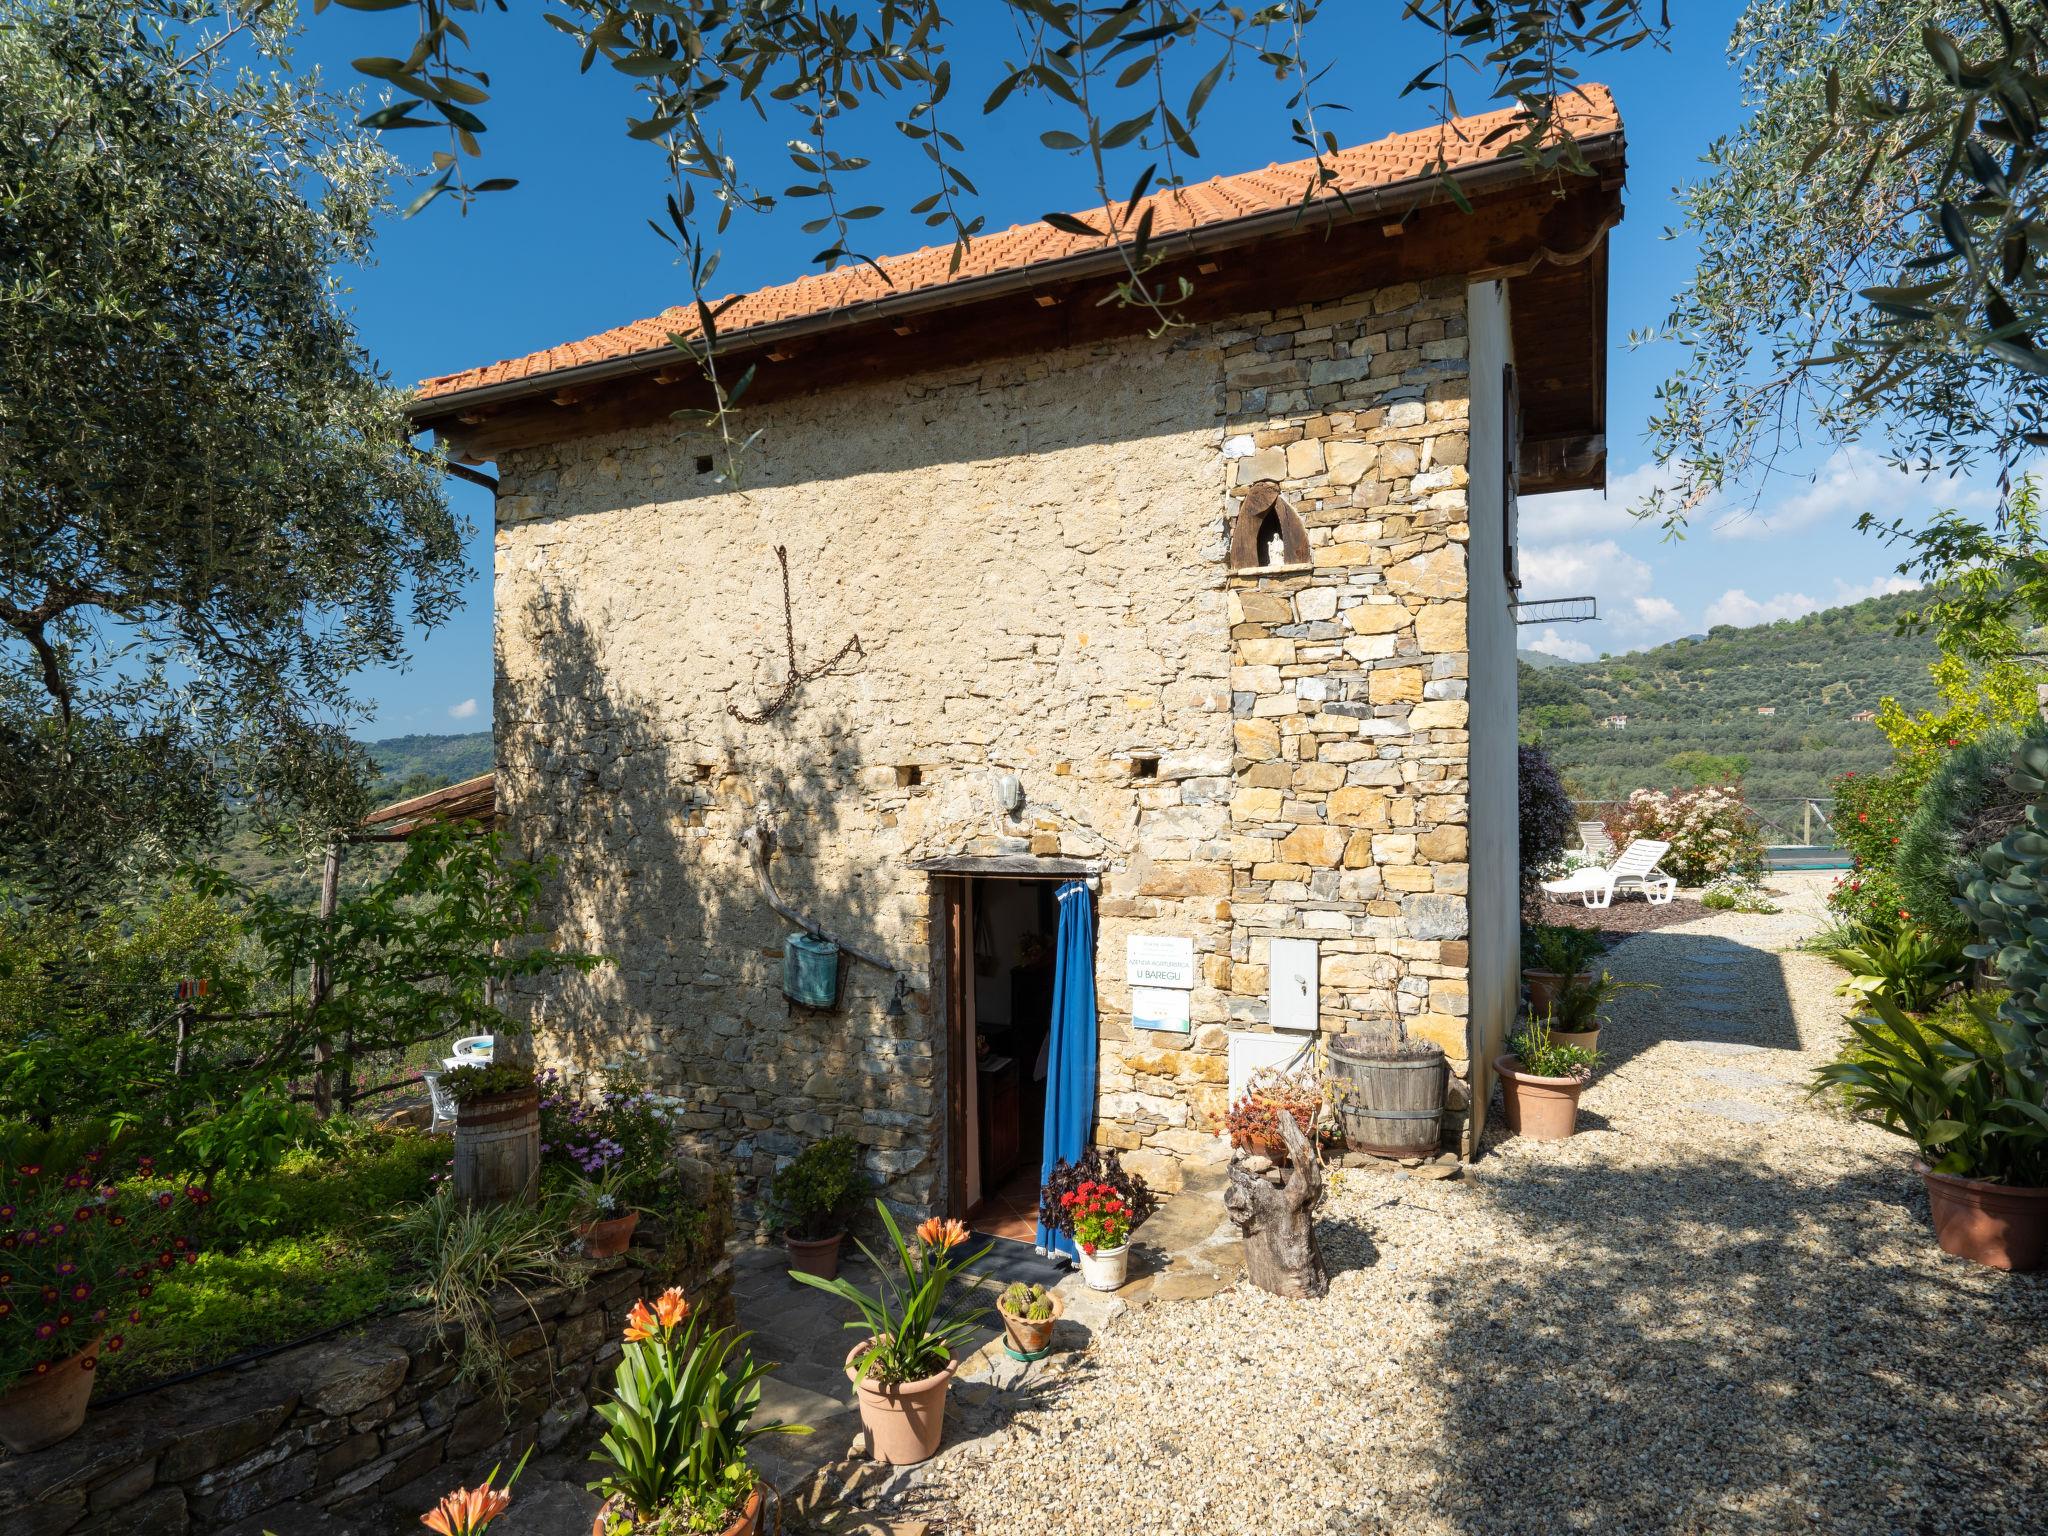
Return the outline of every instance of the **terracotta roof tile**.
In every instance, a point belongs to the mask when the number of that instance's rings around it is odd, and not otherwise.
[[[730,339],[757,327],[837,311],[862,302],[944,288],[949,284],[1024,270],[1104,248],[1102,242],[1035,222],[975,237],[956,272],[948,272],[953,248],[947,244],[878,260],[888,282],[865,264],[849,264],[743,295],[719,316],[720,337]],[[1489,142],[1489,136],[1509,125],[1511,110],[1454,119],[1447,134],[1432,126],[1339,151],[1328,159],[1344,195],[1384,187],[1424,175],[1441,153],[1453,170],[1480,165],[1506,154],[1507,136]],[[696,333],[695,309],[676,305],[658,315],[529,355],[423,380],[418,393],[426,401],[504,383],[540,379],[581,366],[666,351],[672,332]],[[1152,194],[1153,238],[1295,206],[1313,182],[1314,162],[1306,159]],[[1620,130],[1620,118],[1607,87],[1589,84],[1565,103],[1558,116],[1579,139]],[[1103,209],[1092,209],[1078,216],[1102,228]],[[1318,201],[1336,201],[1333,191],[1318,193]]]

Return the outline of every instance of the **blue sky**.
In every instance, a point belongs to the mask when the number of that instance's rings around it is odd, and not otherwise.
[[[1670,52],[1646,48],[1598,62],[1588,74],[1614,87],[1631,144],[1627,219],[1614,235],[1610,305],[1610,492],[1529,499],[1522,509],[1527,596],[1597,595],[1602,622],[1523,631],[1523,644],[1575,658],[1624,651],[1723,623],[1758,623],[1888,590],[1892,560],[1850,526],[1865,507],[1902,513],[1970,498],[1951,489],[1925,487],[1883,468],[1875,451],[1853,449],[1778,479],[1753,516],[1702,525],[1676,545],[1627,512],[1652,477],[1641,437],[1655,388],[1673,361],[1667,349],[1629,350],[1628,332],[1659,322],[1690,269],[1687,243],[1663,238],[1676,219],[1669,189],[1696,172],[1701,148],[1740,122],[1739,85],[1723,53],[1736,5],[1685,3]],[[446,200],[411,220],[387,219],[376,266],[351,275],[357,327],[374,356],[400,382],[546,347],[656,312],[686,295],[669,248],[646,227],[666,189],[656,153],[624,137],[629,85],[602,65],[579,77],[574,47],[531,12],[481,12],[470,23],[492,86],[485,174],[518,176],[519,188],[482,199],[466,218]],[[1039,129],[1063,123],[1035,105],[979,115],[1012,36],[992,5],[950,40],[956,80],[946,125],[964,139],[990,229],[1094,201],[1083,161],[1039,146]],[[417,640],[409,669],[364,675],[360,694],[375,711],[367,736],[482,729],[491,719],[489,499],[481,490],[451,482],[453,502],[476,525],[467,608],[451,622]],[[1397,0],[1354,1],[1317,24],[1330,70],[1316,96],[1350,106],[1322,117],[1346,144],[1426,123],[1429,104],[1398,90],[1432,56],[1425,36],[1400,20]],[[1294,158],[1282,86],[1245,75],[1218,88],[1201,126],[1198,178]],[[870,128],[850,147],[875,156],[859,196],[890,211],[862,227],[876,253],[915,248],[935,238],[907,208],[926,191],[922,158],[892,132]],[[823,241],[797,228],[812,210],[785,205],[766,217],[739,216],[725,237],[718,286],[742,289],[799,275]],[[332,7],[309,20],[299,64],[321,66],[332,85],[353,83],[350,58],[407,51],[412,12],[357,13]],[[743,166],[769,191],[795,180],[780,153],[795,124],[734,124]],[[394,135],[393,149],[419,164],[440,144],[425,134]],[[1119,173],[1126,182],[1152,157],[1131,148]],[[1459,93],[1465,111],[1484,105],[1476,85]]]

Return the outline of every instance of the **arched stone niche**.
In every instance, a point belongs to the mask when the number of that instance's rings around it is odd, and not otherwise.
[[[1261,481],[1253,485],[1241,502],[1233,527],[1227,564],[1232,572],[1249,574],[1306,569],[1312,564],[1306,531],[1298,515],[1281,496],[1277,482]]]

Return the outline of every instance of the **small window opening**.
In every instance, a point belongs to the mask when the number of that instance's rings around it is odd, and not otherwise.
[[[714,460],[711,455],[705,454],[695,456],[695,472],[700,475],[712,473],[714,466]]]
[[[922,782],[922,774],[921,767],[917,765],[898,765],[895,770],[896,783],[899,788],[918,787]]]
[[[1131,760],[1131,775],[1133,779],[1146,780],[1157,779],[1159,760],[1156,754],[1135,754]]]

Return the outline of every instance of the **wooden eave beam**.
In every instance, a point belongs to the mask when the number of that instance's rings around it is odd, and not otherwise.
[[[1194,298],[1181,308],[1191,319],[1216,321],[1286,303],[1320,303],[1377,287],[1456,276],[1511,276],[1594,252],[1621,214],[1620,196],[1590,180],[1572,185],[1563,196],[1525,186],[1474,199],[1470,215],[1447,203],[1419,208],[1388,239],[1376,220],[1334,226],[1320,219],[1229,248],[1227,261],[1210,248],[1170,254],[1154,272],[1168,290],[1183,273],[1195,284]],[[805,334],[802,359],[758,372],[747,396],[749,408],[779,398],[1143,333],[1149,313],[1098,301],[1114,282],[1110,276],[1093,275],[978,302],[918,311],[904,335],[905,316],[850,313]],[[430,401],[415,409],[415,424],[435,429],[467,455],[494,460],[501,453],[590,434],[648,426],[712,406],[710,392],[690,359],[656,354],[634,375],[580,387],[574,411],[548,403],[548,395],[500,400],[496,414],[481,423],[464,419],[475,411],[457,395],[438,413]],[[721,355],[722,372],[764,360],[770,346],[748,346],[742,332]],[[1041,296],[1067,300],[1043,306]],[[1205,262],[1220,269],[1201,276]]]

